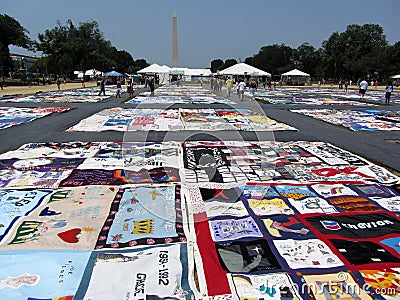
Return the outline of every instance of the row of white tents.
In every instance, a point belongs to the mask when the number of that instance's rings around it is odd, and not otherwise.
[[[165,65],[161,66],[155,63],[137,72],[140,74],[157,75],[161,84],[170,82],[171,75],[180,75],[183,80],[188,81],[193,80],[194,77],[208,77],[213,75],[210,69],[205,69],[176,68],[171,68]],[[244,63],[239,63],[218,72],[217,75],[228,76],[236,76],[234,75],[243,76],[260,76],[271,77],[271,74],[267,72]],[[295,69],[281,75],[281,79],[284,84],[290,81],[294,84],[310,84],[310,75],[299,70]]]
[[[147,67],[138,71],[137,73],[140,74],[157,75],[159,79],[160,84],[169,83],[171,76],[176,75],[180,76],[183,81],[189,81],[193,79],[193,77],[203,77],[201,76],[207,77],[212,75],[212,72],[208,69],[201,69],[179,68],[171,68],[165,65],[161,66],[155,63]]]
[[[139,74],[158,75],[161,85],[170,82],[172,75],[178,75],[185,81],[189,81],[199,77],[208,77],[213,75],[210,69],[175,68],[172,68],[165,65],[161,66],[155,63],[138,71]],[[244,63],[239,63],[217,72],[217,75],[228,76],[260,76],[271,77],[271,74],[267,72]],[[297,69],[281,74],[281,80],[284,85],[290,82],[297,85],[305,85],[310,84],[310,75]],[[102,72],[94,69],[84,71],[74,71],[75,75],[79,78],[86,76],[93,77],[107,75]],[[393,79],[400,79],[400,74],[390,77]]]

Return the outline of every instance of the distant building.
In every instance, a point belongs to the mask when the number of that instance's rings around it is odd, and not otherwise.
[[[39,60],[40,57],[24,55],[10,53],[10,56],[13,61],[18,63],[17,64],[19,69],[15,71],[23,70],[27,70],[31,68],[34,64],[35,62]]]

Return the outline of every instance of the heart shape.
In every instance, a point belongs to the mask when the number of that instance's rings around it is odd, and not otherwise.
[[[68,243],[78,243],[79,241],[79,237],[77,236],[81,233],[81,229],[79,228],[74,228],[67,231],[58,233],[57,235],[65,242]]]

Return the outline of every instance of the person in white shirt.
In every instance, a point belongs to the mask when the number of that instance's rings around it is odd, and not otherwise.
[[[362,80],[359,85],[359,96],[363,99],[365,95],[368,85],[368,82],[366,80]]]
[[[244,93],[246,86],[245,82],[241,79],[238,85],[238,92],[239,100],[242,101],[243,101],[244,95]]]

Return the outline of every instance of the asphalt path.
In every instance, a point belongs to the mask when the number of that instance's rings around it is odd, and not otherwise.
[[[15,149],[23,144],[33,142],[101,141],[161,141],[172,140],[176,141],[193,140],[227,140],[266,141],[270,140],[283,141],[295,141],[299,140],[328,142],[366,158],[376,163],[395,171],[400,172],[400,144],[391,141],[400,141],[400,131],[352,131],[341,126],[334,125],[299,114],[290,112],[289,109],[304,108],[323,108],[325,106],[297,105],[287,105],[265,104],[246,98],[243,102],[239,102],[236,94],[232,94],[230,98],[238,104],[230,106],[221,104],[204,105],[194,104],[177,104],[168,106],[162,105],[146,105],[126,104],[128,93],[123,93],[121,98],[111,97],[102,101],[94,103],[0,103],[0,107],[70,106],[72,110],[61,113],[57,113],[23,124],[0,130],[0,153]],[[227,131],[215,132],[178,131],[170,132],[132,132],[126,133],[113,131],[97,132],[67,132],[66,130],[80,121],[104,109],[113,107],[132,108],[138,107],[143,108],[218,108],[245,107],[263,113],[275,120],[295,127],[299,131],[253,132],[240,131],[236,132]],[[371,109],[371,107],[337,106],[328,105],[324,108],[350,109]],[[389,106],[382,105],[373,109],[400,109],[399,105],[394,104]],[[137,89],[134,94],[140,93],[146,89]],[[219,95],[226,96],[223,90]]]

